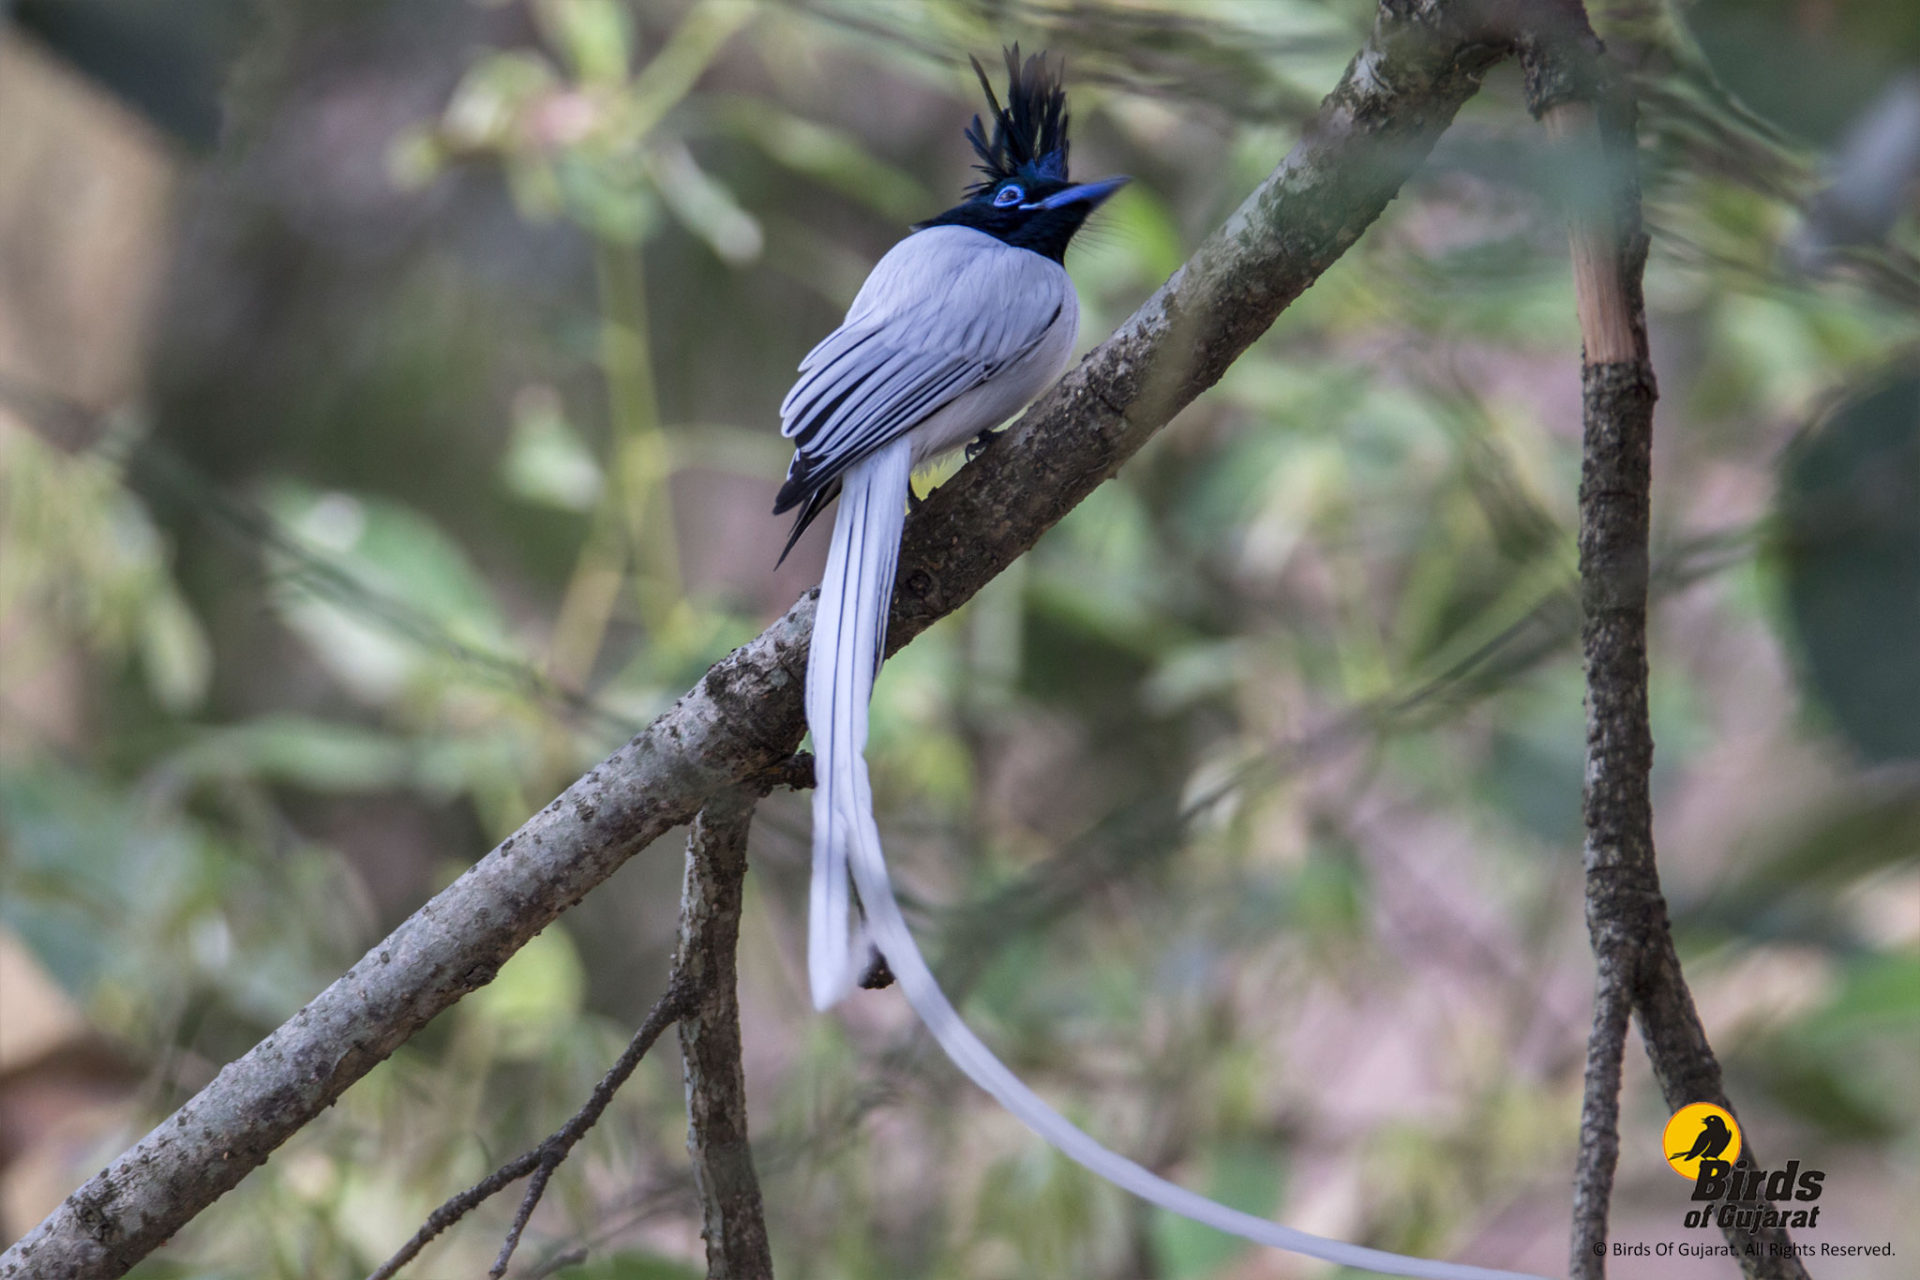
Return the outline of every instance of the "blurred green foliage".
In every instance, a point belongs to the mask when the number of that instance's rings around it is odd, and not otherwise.
[[[1078,166],[1137,177],[1071,255],[1089,344],[1126,316],[1279,159],[1365,29],[1359,0],[928,3],[547,0],[405,4],[297,5],[252,32],[231,68],[225,141],[193,172],[143,401],[87,453],[0,433],[1,917],[147,1078],[129,1133],[176,1103],[810,584],[820,544],[770,575],[783,523],[764,515],[786,460],[773,413],[799,355],[837,320],[873,259],[966,181],[967,55],[1015,39],[1068,56]],[[877,690],[871,751],[882,824],[916,921],[970,1017],[1019,1070],[1112,1145],[1237,1206],[1385,1247],[1558,1268],[1588,979],[1578,896],[1582,725],[1571,529],[1578,472],[1577,331],[1546,152],[1503,68],[1386,217],[1180,422],[966,609],[891,660]],[[1911,377],[1871,391],[1917,339],[1914,222],[1818,279],[1779,264],[1833,133],[1827,66],[1889,68],[1915,51],[1871,37],[1904,4],[1880,0],[1817,32],[1796,7],[1697,4],[1645,37],[1641,160],[1653,249],[1646,285],[1661,380],[1653,665],[1662,851],[1682,945],[1745,1122],[1856,1194],[1863,1226],[1918,1186],[1911,1065],[1920,1014],[1912,465],[1918,446]],[[757,822],[741,963],[755,1140],[781,1276],[1293,1275],[1207,1231],[1145,1211],[1031,1141],[956,1081],[882,994],[818,1019],[800,983],[805,798],[775,797]],[[663,842],[543,936],[136,1274],[305,1277],[363,1275],[449,1195],[557,1125],[585,1096],[665,977],[680,855]],[[663,1044],[557,1182],[523,1255],[533,1269],[584,1246],[583,1278],[700,1275],[676,1062]],[[1634,1144],[1659,1130],[1660,1102],[1637,1076],[1628,1095],[1619,1235],[1671,1218],[1671,1174]],[[503,1200],[437,1245],[421,1275],[484,1270],[512,1205]],[[1819,49],[1783,73],[1753,49]]]
[[[1791,614],[1813,684],[1849,739],[1871,760],[1920,758],[1920,638],[1920,380],[1908,373],[1885,386],[1850,397],[1792,454],[1783,473],[1782,532],[1785,584]]]

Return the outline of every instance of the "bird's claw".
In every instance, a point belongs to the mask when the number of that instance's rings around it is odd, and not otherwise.
[[[982,432],[965,446],[964,455],[967,462],[971,463],[987,450],[997,437],[997,433],[991,430],[987,430]]]
[[[859,987],[868,990],[880,990],[892,985],[895,981],[895,977],[883,955],[875,948],[870,947],[868,963],[859,981]]]

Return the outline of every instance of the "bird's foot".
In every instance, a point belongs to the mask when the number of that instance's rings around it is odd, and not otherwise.
[[[894,984],[895,977],[882,954],[875,948],[870,947],[868,964],[858,984],[862,989],[873,990],[883,989]]]
[[[998,437],[998,433],[992,430],[987,430],[982,432],[965,446],[964,455],[967,462],[971,463],[987,450]]]

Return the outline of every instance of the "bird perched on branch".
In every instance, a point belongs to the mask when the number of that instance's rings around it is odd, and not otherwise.
[[[1079,300],[1062,263],[1067,247],[1088,216],[1128,179],[1074,183],[1068,175],[1068,113],[1060,74],[1040,54],[1021,62],[1017,46],[1006,51],[1007,99],[1002,105],[977,60],[972,63],[988,99],[989,123],[976,116],[967,132],[983,176],[954,208],[920,224],[876,264],[841,325],[807,355],[781,409],[782,431],[797,447],[774,513],[800,508],[783,555],[836,495],[840,503],[816,608],[804,703],[815,751],[808,965],[813,1001],[824,1010],[846,995],[876,953],[954,1064],[1043,1138],[1099,1175],[1160,1206],[1247,1239],[1355,1267],[1440,1280],[1485,1280],[1513,1273],[1416,1259],[1316,1237],[1234,1210],[1172,1184],[1093,1141],[1034,1094],[961,1021],[921,956],[894,898],[880,844],[865,759],[870,694],[884,651],[885,629],[913,469],[1001,425],[1051,383],[1064,367],[1077,333]]]

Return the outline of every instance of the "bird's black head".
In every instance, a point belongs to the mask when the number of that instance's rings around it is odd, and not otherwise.
[[[965,133],[981,162],[975,166],[985,177],[968,189],[966,201],[914,229],[956,224],[978,230],[1060,262],[1073,235],[1096,207],[1129,179],[1121,176],[1079,185],[1068,179],[1068,116],[1061,73],[1048,65],[1044,52],[1021,62],[1017,45],[1005,51],[1009,79],[1007,103],[1003,108],[977,59],[971,60],[987,97],[992,117],[991,137],[977,114]]]

